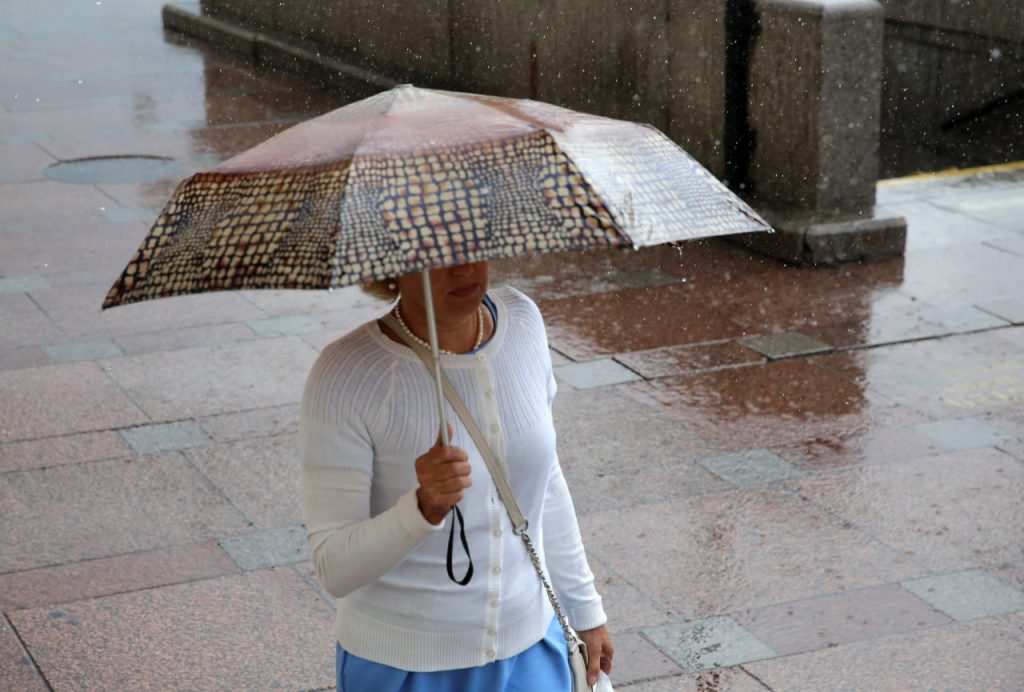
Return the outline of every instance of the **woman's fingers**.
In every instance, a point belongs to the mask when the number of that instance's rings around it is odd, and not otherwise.
[[[466,452],[460,448],[438,444],[417,459],[415,465],[419,486],[417,493],[420,509],[426,519],[435,525],[441,523],[453,505],[461,501],[465,489],[471,486],[471,469]]]

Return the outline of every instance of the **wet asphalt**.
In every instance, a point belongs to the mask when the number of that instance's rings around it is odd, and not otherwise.
[[[495,263],[494,276],[531,294],[546,317],[560,391],[555,404],[560,453],[617,644],[615,686],[625,690],[1008,690],[1024,688],[1024,167],[883,181],[877,192],[882,213],[907,216],[910,234],[904,258],[827,268],[791,268],[720,239],[640,251],[553,255]],[[161,31],[159,2],[148,0],[8,4],[0,23],[0,373],[0,689],[324,689],[333,686],[332,605],[311,579],[296,485],[297,406],[306,372],[322,347],[383,310],[384,305],[354,289],[325,293],[251,292],[185,297],[99,312],[103,297],[179,181],[306,118],[346,104],[352,95],[319,90],[309,81]]]

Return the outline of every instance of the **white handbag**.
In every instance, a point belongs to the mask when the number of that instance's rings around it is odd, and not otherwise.
[[[466,406],[445,373],[441,372],[445,396],[463,423],[484,459],[513,526],[513,532],[522,539],[534,567],[543,585],[556,616],[560,623],[567,646],[568,661],[572,679],[572,692],[614,692],[610,680],[602,671],[596,686],[592,687],[587,682],[588,654],[586,645],[571,627],[546,574],[540,559],[527,532],[528,521],[521,511],[515,499],[504,471]],[[421,359],[429,372],[433,372],[433,360],[429,351],[410,339],[391,314],[381,320],[410,347]]]

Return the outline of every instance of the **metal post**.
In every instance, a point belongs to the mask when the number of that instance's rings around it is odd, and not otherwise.
[[[445,415],[443,386],[441,376],[440,353],[437,334],[435,314],[432,293],[432,289],[429,277],[429,270],[423,270],[422,275],[429,341],[433,358],[436,393],[436,398],[440,421],[440,434],[442,442],[445,447],[450,446]]]

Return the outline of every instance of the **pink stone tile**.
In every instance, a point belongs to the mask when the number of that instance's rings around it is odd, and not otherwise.
[[[72,230],[67,223],[55,222],[51,228],[19,232],[0,233],[0,271],[13,275],[37,274],[44,276],[75,271],[106,270],[115,276],[134,252],[145,233],[145,226],[140,222],[114,223],[104,217],[88,214],[76,219]]]
[[[49,364],[50,362],[45,353],[38,347],[28,347],[9,350],[0,351],[0,370],[12,370],[26,368],[41,367]]]
[[[612,678],[615,685],[627,685],[631,682],[681,674],[683,670],[637,633],[621,633],[613,635],[612,639],[615,650],[613,660]]]
[[[20,223],[43,217],[74,217],[91,212],[97,213],[113,204],[111,199],[92,186],[76,185],[51,181],[41,181],[10,184],[0,184],[0,223],[6,228],[17,227]]]
[[[792,483],[802,495],[935,572],[942,572],[1018,559],[1024,539],[1024,466],[1008,455],[992,449],[975,449],[880,466],[867,466],[836,473],[806,477]]]
[[[202,544],[161,549],[0,575],[0,604],[4,611],[31,608],[104,596],[237,573],[238,567],[213,541]]]
[[[662,407],[678,420],[680,424],[723,451],[742,451],[749,448],[770,447],[801,442],[808,439],[858,435],[884,422],[890,425],[910,420],[911,416],[897,408],[891,401],[849,379],[816,366],[814,358],[798,358],[772,362],[762,365],[706,372],[625,385],[621,389],[639,401]]]
[[[230,292],[190,295],[133,304],[102,311],[101,304],[123,267],[119,267],[98,278],[96,273],[49,278],[53,289],[32,292],[32,297],[50,317],[68,336],[75,339],[110,338],[199,326],[209,326],[254,319],[259,316],[258,310],[236,293]],[[124,264],[130,259],[131,252],[123,257]]]
[[[230,323],[228,324],[194,327],[189,327],[137,334],[129,334],[115,338],[114,341],[123,352],[129,355],[170,351],[202,346],[218,346],[256,338],[256,334],[244,323]]]
[[[131,450],[125,441],[116,433],[109,431],[101,431],[10,443],[0,446],[0,473],[115,458],[115,457],[131,457]]]
[[[285,434],[276,437],[251,439],[191,449],[185,452],[190,461],[218,488],[220,492],[259,529],[275,528],[283,525],[301,523],[303,518],[299,494],[300,481],[297,442],[294,434]]]
[[[925,571],[897,552],[780,486],[764,486],[752,489],[727,491],[620,510],[582,515],[580,520],[588,551],[644,593],[671,609],[676,616],[691,619],[923,576]]]
[[[63,341],[65,337],[61,330],[49,318],[26,294],[0,294],[0,321],[3,325],[0,335],[0,349],[6,352],[24,347],[41,345]],[[20,359],[26,359],[23,354]]]
[[[294,433],[298,431],[299,405],[291,404],[272,408],[264,408],[203,418],[199,421],[204,430],[217,442],[231,442],[250,438],[265,437],[273,437],[288,433]]]
[[[56,366],[0,372],[0,391],[5,393],[0,399],[0,442],[4,443],[13,441],[122,427],[149,422],[146,416],[102,371],[96,364],[83,362]]]
[[[28,654],[5,618],[0,618],[0,689],[21,692],[48,692],[49,688],[39,673]]]
[[[632,684],[625,688],[630,692],[767,692],[768,688],[763,686],[740,667],[735,667],[703,671],[696,674],[685,674],[661,677]]]
[[[904,280],[900,290],[907,295],[939,305],[955,305],[974,304],[1021,297],[1020,275],[1024,270],[1024,257],[1019,257],[982,244],[957,247],[915,251],[905,257]]]
[[[824,596],[734,614],[733,618],[759,639],[767,644],[782,656],[835,646],[850,642],[950,623],[951,619],[935,610],[905,590],[896,585],[884,585]]]
[[[662,623],[671,617],[670,611],[639,590],[598,560],[590,559],[589,564],[595,576],[595,586],[603,601],[603,606],[607,614],[609,631],[616,632],[637,629]]]
[[[0,573],[47,566],[190,543],[250,529],[249,523],[180,454],[172,453],[127,460],[112,460],[9,473],[0,475],[0,505],[6,509],[0,517]]]
[[[333,614],[292,570],[285,569],[256,572],[88,600],[62,606],[59,610],[44,608],[13,612],[10,617],[52,685],[57,689],[84,687],[90,689],[320,689],[334,684]]]
[[[33,181],[39,181],[43,179],[43,172],[46,167],[56,162],[55,158],[34,143],[25,142],[0,143],[0,184]]]
[[[297,337],[283,337],[216,346],[133,356],[101,361],[109,375],[154,421],[177,420],[295,403],[300,402],[305,379],[317,355],[314,349]]]
[[[852,435],[839,435],[827,438],[818,437],[772,450],[800,468],[810,471],[819,471],[844,467],[900,461],[939,453],[946,450],[941,445],[910,428],[868,428]]]
[[[583,513],[656,502],[667,499],[726,489],[729,485],[695,462],[695,458],[709,453],[709,448],[701,439],[663,410],[637,403],[612,388],[599,391],[580,392],[565,390],[557,395],[555,403],[555,423],[558,434],[559,457],[578,512]]]
[[[576,297],[541,302],[539,306],[545,318],[552,346],[575,360],[590,360],[603,356],[675,345],[734,338],[746,335],[747,331],[733,320],[728,294],[713,294],[699,291],[690,284],[674,284],[655,288],[642,288],[590,295],[584,299]]]
[[[756,352],[734,342],[673,346],[645,351],[620,354],[616,356],[616,360],[648,379],[683,374],[693,371],[766,362],[765,358]]]
[[[932,690],[1017,690],[1024,679],[1024,657],[1019,656],[1024,640],[1024,614],[989,618],[853,643],[804,654],[746,664],[744,668],[773,690]]]

